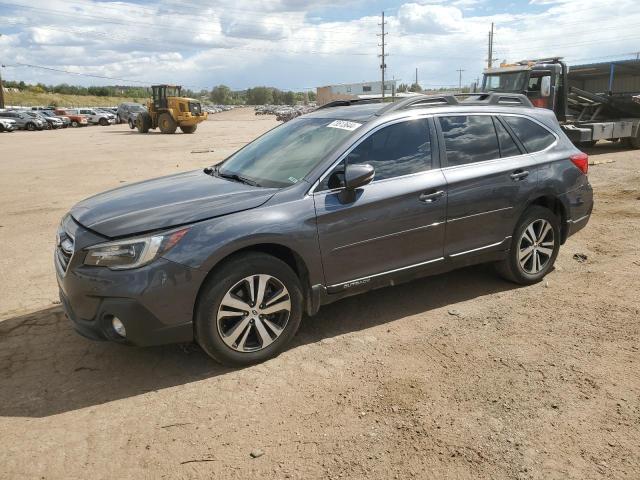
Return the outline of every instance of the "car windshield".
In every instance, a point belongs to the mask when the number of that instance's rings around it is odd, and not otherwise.
[[[129,110],[133,112],[140,112],[145,110],[143,106],[138,105],[134,105],[129,107]]]
[[[227,159],[221,166],[218,171],[221,176],[237,176],[264,187],[285,187],[296,183],[303,178],[338,144],[349,136],[361,123],[323,118],[298,118],[290,121],[266,133]]]
[[[529,72],[527,71],[521,71],[517,72],[513,72],[496,74],[485,74],[484,83],[484,90],[487,91],[514,92],[518,92],[524,90]]]

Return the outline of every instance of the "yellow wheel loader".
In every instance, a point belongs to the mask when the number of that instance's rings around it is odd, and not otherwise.
[[[136,119],[136,127],[140,133],[146,133],[151,129],[159,128],[163,134],[173,134],[179,126],[183,133],[190,134],[196,132],[197,124],[207,119],[207,113],[202,111],[202,107],[199,101],[181,96],[181,86],[171,85],[153,85],[152,90],[152,98],[147,104],[147,112],[141,112]]]

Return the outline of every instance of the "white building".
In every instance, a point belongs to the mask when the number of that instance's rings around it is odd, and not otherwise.
[[[370,98],[381,97],[382,93],[382,81],[373,81],[371,82],[366,82],[347,84],[341,84],[319,87],[317,87],[317,104],[322,105],[337,100],[348,100],[360,98]],[[385,95],[390,97],[395,95],[397,80],[385,80]]]

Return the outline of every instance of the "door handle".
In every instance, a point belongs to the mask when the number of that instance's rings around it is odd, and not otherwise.
[[[529,171],[517,170],[511,174],[510,177],[512,180],[517,181],[521,180],[525,178],[529,175]]]
[[[443,190],[439,190],[439,191],[429,193],[425,192],[420,195],[419,198],[420,201],[426,203],[431,203],[435,201],[444,195],[444,191]]]

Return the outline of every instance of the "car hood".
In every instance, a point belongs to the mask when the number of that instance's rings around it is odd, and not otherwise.
[[[73,207],[70,213],[75,220],[84,226],[107,237],[121,237],[190,223],[254,208],[263,204],[273,196],[277,189],[259,188],[205,174],[202,170],[198,170],[140,182],[105,192],[81,201]]]

